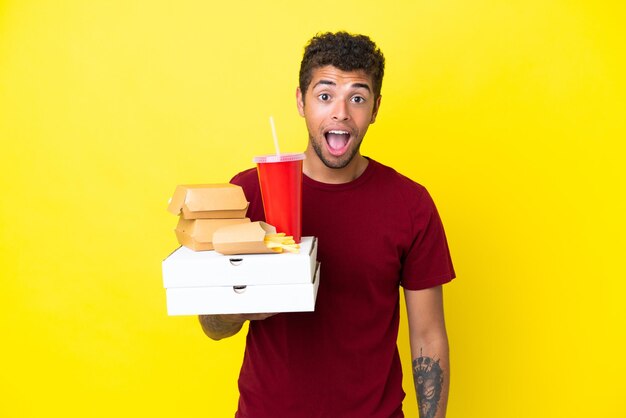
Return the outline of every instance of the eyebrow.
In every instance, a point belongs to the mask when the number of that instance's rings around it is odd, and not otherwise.
[[[312,87],[314,88],[318,86],[319,85],[329,85],[336,86],[336,83],[330,80],[321,79]],[[365,83],[354,83],[350,86],[353,88],[363,88],[367,90],[369,92],[371,92],[371,89],[369,85]]]

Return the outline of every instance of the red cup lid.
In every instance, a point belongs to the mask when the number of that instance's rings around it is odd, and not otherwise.
[[[305,154],[301,153],[286,153],[282,154],[276,154],[253,157],[253,163],[267,163],[284,162],[299,161],[305,159]]]

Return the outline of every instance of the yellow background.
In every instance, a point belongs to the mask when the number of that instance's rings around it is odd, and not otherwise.
[[[576,1],[317,1],[313,2],[23,1],[0,1],[0,192],[1,331],[0,412],[1,417],[96,417],[127,416],[230,417],[237,406],[236,382],[244,345],[244,333],[218,344],[204,337],[194,317],[167,317],[159,264],[177,245],[172,231],[177,220],[165,208],[177,183],[225,182],[236,172],[250,166],[253,155],[273,152],[268,115],[274,114],[283,151],[302,151],[306,145],[306,130],[294,104],[297,73],[304,43],[317,31],[342,29],[370,34],[388,58],[381,111],[363,146],[363,153],[393,167],[430,188],[444,220],[459,279],[444,288],[453,373],[449,417],[625,417],[624,395],[626,320],[624,301],[626,86],[624,7],[614,2]],[[405,361],[406,416],[416,415],[404,321],[399,346]]]

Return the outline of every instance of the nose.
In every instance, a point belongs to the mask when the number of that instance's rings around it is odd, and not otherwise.
[[[349,112],[347,103],[343,100],[337,100],[332,110],[332,119],[336,121],[344,121],[350,119]]]

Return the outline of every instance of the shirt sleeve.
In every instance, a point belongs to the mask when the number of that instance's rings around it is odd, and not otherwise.
[[[404,257],[401,278],[401,283],[404,288],[410,290],[420,290],[440,285],[448,282],[456,277],[443,225],[433,200],[427,190],[423,188],[418,195],[409,209],[411,212],[413,240]]]
[[[230,181],[230,183],[241,186],[249,204],[248,210],[246,216],[251,219],[252,222],[259,221],[265,221],[265,217],[263,205],[256,168],[252,168],[237,174]]]

